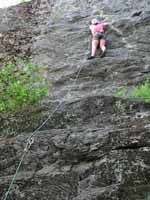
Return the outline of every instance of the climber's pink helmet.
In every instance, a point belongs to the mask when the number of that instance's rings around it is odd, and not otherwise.
[[[91,24],[94,25],[99,23],[99,22],[96,18],[91,20]]]

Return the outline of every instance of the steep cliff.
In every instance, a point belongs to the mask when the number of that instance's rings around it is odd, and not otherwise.
[[[150,105],[141,99],[123,99],[115,97],[116,91],[121,87],[127,85],[133,86],[148,77],[150,73],[150,59],[149,54],[150,36],[150,0],[129,0],[125,1],[121,0],[84,0],[80,1],[74,0],[34,0],[29,3],[25,3],[6,9],[2,9],[0,15],[0,66],[9,61],[18,62],[17,57],[27,58],[31,56],[34,63],[49,65],[47,75],[52,84],[52,88],[49,96],[45,101],[46,109],[36,113],[22,113],[12,117],[5,118],[1,115],[0,160],[0,197],[7,191],[24,149],[28,138],[33,132],[38,127],[47,119],[42,127],[34,136],[34,141],[23,161],[8,198],[18,200],[28,200],[32,199],[39,200],[144,200],[149,197],[150,187],[150,114]],[[86,59],[89,52],[88,46],[89,40],[88,23],[94,17],[98,17],[102,20],[107,21],[110,25],[107,30],[108,50],[105,58],[100,58],[98,50],[96,59],[90,61]],[[6,133],[19,136],[6,137]]]

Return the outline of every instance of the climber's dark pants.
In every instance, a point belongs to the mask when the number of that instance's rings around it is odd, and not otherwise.
[[[104,33],[102,32],[96,32],[93,38],[97,40],[104,39],[106,39],[106,37]]]

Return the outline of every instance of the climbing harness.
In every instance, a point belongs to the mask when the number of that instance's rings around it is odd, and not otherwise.
[[[7,200],[9,194],[15,181],[20,168],[24,159],[26,154],[27,154],[30,149],[31,146],[34,142],[34,138],[37,133],[38,135],[38,131],[47,123],[47,121],[51,119],[55,113],[60,107],[63,103],[63,101],[60,101],[59,103],[54,110],[41,125],[33,132],[31,136],[28,137],[27,142],[25,146],[24,151],[21,158],[16,170],[16,171],[12,179],[7,191],[5,193],[3,198],[2,196],[2,200]],[[78,78],[83,67],[82,65],[77,72],[77,74],[73,82],[72,87],[75,85]],[[63,97],[65,98],[71,91],[71,86],[67,92],[67,94]]]

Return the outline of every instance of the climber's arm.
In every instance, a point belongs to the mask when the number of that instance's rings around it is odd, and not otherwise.
[[[112,24],[114,23],[110,23],[109,26],[111,31],[112,29],[116,34],[118,36],[122,36],[123,35],[122,31],[121,31]]]
[[[90,25],[89,29],[90,29],[92,35],[94,35],[94,30],[93,25]]]
[[[89,40],[88,47],[88,49],[91,53],[92,40],[92,35],[90,35]]]

